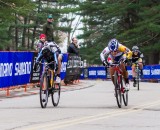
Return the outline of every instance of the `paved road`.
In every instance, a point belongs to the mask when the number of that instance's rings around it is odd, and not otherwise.
[[[74,91],[68,91],[62,92],[60,102],[58,107],[53,107],[50,99],[47,109],[41,109],[38,95],[22,96],[17,97],[13,98],[2,99],[0,102],[0,113],[1,117],[0,124],[0,130],[63,130],[107,130],[105,129],[112,130],[149,130],[160,130],[160,84],[156,83],[141,83],[140,90],[141,91],[137,91],[137,89],[132,87],[129,93],[129,104],[126,108],[124,105],[121,109],[117,107],[112,84],[111,81],[104,81],[96,80],[89,81],[81,81],[80,86],[82,87],[74,86],[78,90]],[[73,88],[69,90],[73,90]]]

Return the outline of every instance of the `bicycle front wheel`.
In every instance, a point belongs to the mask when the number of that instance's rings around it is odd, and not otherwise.
[[[121,92],[124,94],[122,94],[124,105],[127,106],[128,104],[128,91],[124,89],[125,87],[124,88],[125,83],[124,79],[121,79],[122,80],[121,85]],[[122,76],[120,77],[122,78]]]
[[[40,103],[42,108],[46,108],[48,101],[48,81],[47,74],[45,73],[43,73],[40,84]]]
[[[58,83],[56,84],[54,84],[54,85],[51,98],[52,98],[53,107],[54,105],[55,107],[58,106],[60,98],[61,89],[61,85]]]
[[[122,98],[120,86],[121,82],[120,80],[120,76],[118,76],[118,74],[115,70],[114,76],[114,80],[115,90],[115,94],[118,107],[121,108],[122,104]]]

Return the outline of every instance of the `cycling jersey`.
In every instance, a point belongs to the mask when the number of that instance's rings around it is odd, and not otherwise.
[[[49,42],[45,44],[42,48],[38,55],[37,60],[36,58],[36,62],[40,61],[43,57],[45,61],[46,60],[48,62],[54,61],[55,59],[57,65],[58,63],[57,56],[58,58],[58,56],[61,52],[61,51],[58,45],[54,42]],[[45,53],[43,53],[46,48],[47,48],[48,52],[44,54]]]
[[[133,51],[132,54],[132,63],[134,63],[140,59],[143,59],[144,58],[143,53],[142,54],[139,50],[136,56]]]
[[[107,60],[107,61],[110,60],[118,61],[122,56],[126,55],[126,58],[131,59],[132,55],[132,52],[129,50],[131,49],[129,49],[123,45],[121,44],[120,43],[117,51],[118,52],[114,57],[111,53],[111,52],[107,46],[101,53],[100,56],[102,62],[107,59],[104,58],[107,57],[105,56],[109,57]]]

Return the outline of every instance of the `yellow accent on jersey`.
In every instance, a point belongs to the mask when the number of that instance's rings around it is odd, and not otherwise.
[[[132,55],[132,51],[129,50],[131,49],[129,49],[123,45],[120,45],[118,49],[118,51],[125,53],[128,59],[131,59]]]

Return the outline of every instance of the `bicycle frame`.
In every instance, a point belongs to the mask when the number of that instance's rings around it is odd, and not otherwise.
[[[139,62],[137,62],[135,63],[135,67],[136,79],[137,88],[139,91],[139,76],[140,78],[139,72],[140,74],[139,69]]]
[[[125,91],[125,89],[123,85],[124,85],[123,81],[122,70],[120,66],[122,62],[123,63],[121,60],[119,63],[113,64],[112,65],[114,72],[114,76],[113,74],[114,78],[115,93],[116,94],[115,97],[116,95],[117,104],[120,109],[122,105],[122,98],[123,96],[123,101],[126,107],[128,104],[128,91]]]
[[[121,62],[119,64],[113,64],[114,65],[113,68],[115,72],[117,72],[118,75],[118,83],[121,84],[121,76],[122,76],[122,71],[120,67]],[[121,93],[124,93],[125,91],[124,91],[124,87],[122,86],[122,88],[121,88]],[[122,77],[122,78],[124,78]],[[114,76],[114,75],[113,75]],[[123,80],[123,79],[122,79]]]

